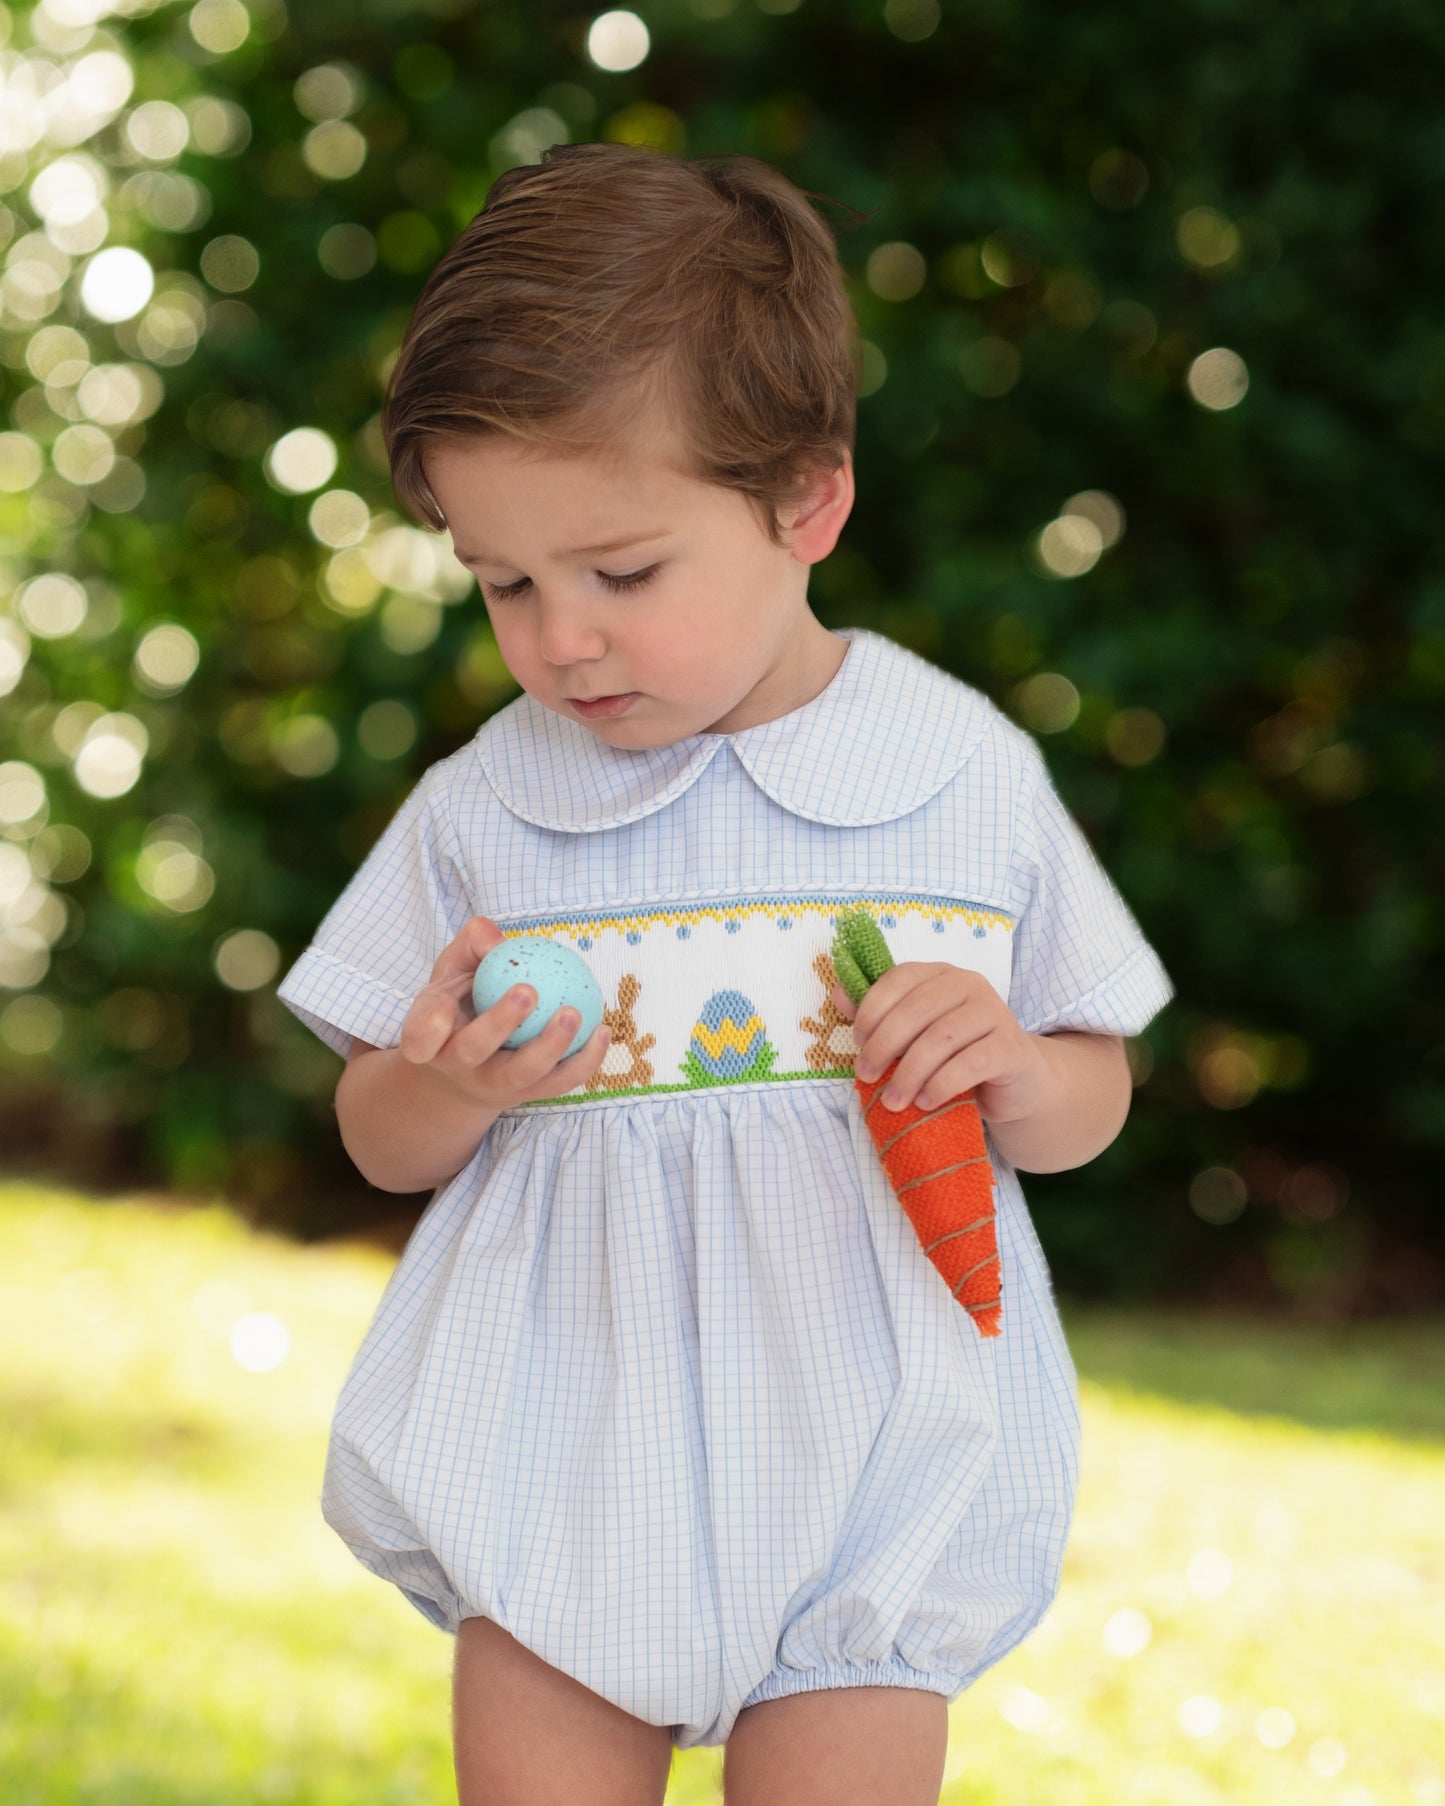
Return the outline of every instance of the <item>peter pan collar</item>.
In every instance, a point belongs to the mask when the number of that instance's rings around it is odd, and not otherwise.
[[[534,825],[567,833],[616,828],[663,809],[691,786],[727,746],[771,800],[800,817],[828,825],[866,826],[892,820],[921,806],[960,770],[985,732],[990,704],[982,693],[881,634],[857,627],[839,630],[850,646],[835,676],[816,698],[779,718],[729,734],[697,734],[657,749],[631,750],[612,748],[580,724],[540,704],[525,692],[484,722],[473,741],[479,763],[498,797],[513,813]]]

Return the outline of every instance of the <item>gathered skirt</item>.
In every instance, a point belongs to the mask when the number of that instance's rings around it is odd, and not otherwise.
[[[431,1199],[391,1277],[336,1403],[323,1482],[323,1516],[360,1561],[448,1633],[466,1616],[490,1617],[540,1657],[686,1747],[724,1742],[745,1705],[821,1686],[896,1684],[956,1695],[1032,1631],[1055,1595],[1077,1486],[1078,1391],[1040,1247],[1014,1170],[993,1150],[1003,1305],[1000,1336],[984,1340],[925,1255],[878,1161],[851,1080],[826,1079],[507,1111],[495,1121],[470,1164]]]

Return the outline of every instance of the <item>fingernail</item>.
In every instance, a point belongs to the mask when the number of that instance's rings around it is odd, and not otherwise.
[[[882,1100],[885,1108],[896,1111],[902,1107],[904,1100],[900,1092],[891,1089],[884,1092]]]
[[[537,1006],[537,994],[526,988],[516,988],[510,994],[510,1001],[513,1006],[519,1008],[525,1007],[529,1011]]]
[[[857,1076],[867,1082],[871,1082],[877,1075],[876,1069],[871,1062],[861,1060],[856,1063],[855,1069]]]

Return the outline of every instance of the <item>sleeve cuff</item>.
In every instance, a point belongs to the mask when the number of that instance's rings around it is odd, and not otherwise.
[[[395,1046],[413,1000],[313,945],[300,956],[276,991],[277,998],[315,1035],[344,1058],[349,1058],[354,1041],[360,1040],[379,1047]]]
[[[1020,1023],[1027,1033],[1039,1034],[1065,1029],[1136,1037],[1175,995],[1174,987],[1153,948],[1142,942],[1119,968],[1085,994],[1033,1021]]]

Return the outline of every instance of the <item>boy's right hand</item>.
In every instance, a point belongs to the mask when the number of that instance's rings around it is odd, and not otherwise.
[[[400,1051],[410,1063],[427,1066],[473,1100],[497,1112],[527,1101],[556,1097],[584,1085],[600,1068],[610,1042],[610,1031],[603,1023],[575,1054],[562,1058],[581,1021],[573,1008],[559,1010],[537,1038],[517,1049],[502,1049],[503,1040],[536,1008],[536,992],[529,986],[516,986],[479,1016],[472,1003],[473,978],[482,959],[506,937],[486,916],[471,918],[438,958],[430,980],[414,1000],[401,1030]],[[526,1001],[512,1001],[519,989]]]

